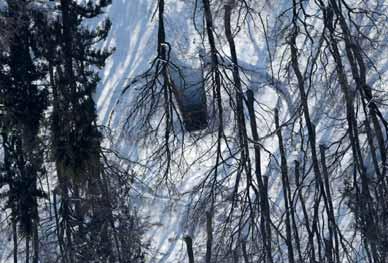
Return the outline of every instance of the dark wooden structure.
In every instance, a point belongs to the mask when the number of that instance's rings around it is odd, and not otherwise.
[[[189,132],[192,132],[202,130],[208,127],[208,120],[207,103],[205,89],[203,84],[203,80],[202,73],[200,70],[188,68],[185,68],[182,75],[182,71],[174,80],[175,92],[175,96],[178,103],[185,129]]]
[[[186,130],[190,132],[195,131],[206,129],[208,125],[208,119],[207,106],[206,101],[205,94],[194,94],[188,95],[184,94],[179,103],[183,121]],[[199,89],[197,92],[198,93],[202,92]]]

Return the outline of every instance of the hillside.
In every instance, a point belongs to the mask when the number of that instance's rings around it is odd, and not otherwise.
[[[43,164],[47,173],[37,175],[38,188],[47,194],[36,202],[39,219],[31,240],[31,255],[37,254],[32,242],[39,231],[40,262],[157,262],[164,263],[187,262],[221,263],[238,262],[326,262],[331,263],[364,262],[383,263],[388,261],[388,174],[388,33],[388,4],[386,0],[362,1],[344,0],[270,1],[248,0],[115,0],[103,6],[102,13],[79,24],[93,29],[108,17],[112,25],[106,35],[85,50],[112,50],[103,66],[86,56],[83,61],[101,77],[94,89],[85,91],[86,96],[93,96],[93,101],[61,120],[58,127],[66,132],[66,123],[79,113],[80,130],[84,119],[102,135],[78,147],[98,147],[100,154],[94,159],[81,151],[75,163],[80,163],[80,169],[61,177],[57,156],[52,151],[67,142],[55,143],[55,113],[57,108],[65,115],[67,108],[55,99],[55,90],[67,85],[66,77],[61,81],[61,59],[66,76],[66,45],[59,41],[56,58],[51,61],[44,51],[44,41],[38,41],[44,63],[55,68],[43,74],[41,82],[48,86],[48,105],[43,111],[38,135],[46,145]],[[0,262],[15,262],[15,228],[11,227],[13,210],[3,200],[4,208],[0,218]],[[69,175],[69,209],[91,228],[74,223],[73,234],[68,234],[60,219],[66,197],[61,186]],[[26,9],[46,13],[54,21],[63,19],[63,3],[70,0],[36,1]],[[3,59],[0,86],[4,98],[0,103],[8,113],[7,70],[9,60]],[[7,143],[5,135],[1,138],[3,178],[7,178]],[[25,236],[19,231],[19,262],[26,259]],[[12,37],[4,40],[4,58],[12,57]],[[6,197],[12,184],[2,178],[1,195]],[[65,32],[64,25],[58,29],[53,27],[46,39],[58,32]],[[60,236],[65,240],[73,239],[74,245],[61,244]],[[81,75],[76,85],[89,87]],[[0,127],[5,131],[9,120],[3,117]],[[97,257],[95,251],[103,251],[113,256]],[[73,62],[76,78],[79,70],[77,62]],[[83,171],[92,175],[83,181]],[[77,53],[78,41],[71,45]],[[94,162],[102,163],[95,172]],[[106,237],[110,244],[103,244]]]

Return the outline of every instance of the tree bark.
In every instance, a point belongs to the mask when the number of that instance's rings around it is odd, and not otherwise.
[[[207,263],[211,263],[212,250],[213,240],[213,211],[207,211],[206,214],[206,220],[207,236],[206,251],[205,262]]]
[[[14,208],[12,208],[12,226],[13,244],[13,262],[16,263],[18,262],[18,247],[17,230],[16,212]]]
[[[281,160],[281,173],[283,190],[283,194],[285,206],[286,220],[285,219],[286,229],[286,241],[288,252],[288,257],[289,263],[295,263],[293,248],[292,243],[292,233],[290,219],[290,211],[291,209],[289,204],[291,200],[289,190],[288,192],[289,187],[288,170],[286,154],[283,142],[283,138],[281,128],[279,124],[279,116],[278,109],[275,109],[275,125],[277,133],[279,144],[279,148]]]
[[[194,257],[192,239],[190,236],[186,236],[185,235],[184,240],[186,244],[188,257],[189,263],[194,263]]]
[[[263,179],[261,168],[261,150],[260,148],[258,131],[254,106],[254,94],[252,90],[247,90],[247,107],[249,115],[252,135],[254,141],[255,167],[255,174],[256,180],[258,184],[260,208],[261,212],[260,223],[260,227],[262,234],[264,240],[271,240],[271,225],[270,210],[269,205],[267,184]],[[264,248],[266,252],[267,256],[271,254],[271,244],[268,244],[268,242],[264,242]]]

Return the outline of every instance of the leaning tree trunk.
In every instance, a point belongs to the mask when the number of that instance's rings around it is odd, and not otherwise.
[[[286,243],[288,251],[288,257],[289,263],[295,263],[293,248],[293,244],[291,226],[291,217],[290,213],[291,209],[290,206],[291,196],[289,190],[288,168],[287,163],[286,153],[283,142],[283,137],[281,128],[279,122],[279,116],[278,109],[275,109],[275,125],[277,133],[279,144],[279,148],[281,160],[281,173],[282,181],[283,195],[285,206],[286,220],[285,218],[286,230]]]

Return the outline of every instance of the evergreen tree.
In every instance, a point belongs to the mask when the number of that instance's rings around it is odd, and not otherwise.
[[[90,29],[84,25],[87,20],[101,15],[105,7],[109,5],[111,1],[100,1],[96,4],[89,0],[85,5],[71,0],[61,0],[58,8],[61,14],[56,26],[60,33],[52,43],[58,53],[56,59],[51,58],[53,67],[53,94],[54,100],[52,120],[53,148],[62,203],[60,212],[65,235],[65,239],[64,261],[71,262],[107,262],[113,262],[114,258],[111,249],[111,237],[109,233],[111,224],[111,211],[110,204],[103,197],[105,186],[103,182],[103,171],[100,158],[101,151],[100,147],[101,136],[96,123],[96,113],[95,104],[92,97],[99,80],[97,69],[103,67],[105,61],[111,52],[97,49],[95,45],[106,38],[110,28],[110,22],[107,18],[96,29]]]
[[[44,193],[38,189],[37,182],[39,176],[44,172],[43,161],[43,155],[39,133],[40,122],[47,105],[47,90],[39,86],[46,74],[46,71],[35,49],[34,40],[34,26],[33,17],[26,1],[8,1],[8,7],[4,15],[7,21],[12,21],[13,31],[10,37],[8,50],[1,54],[0,90],[2,110],[0,123],[2,142],[4,153],[4,163],[1,181],[9,186],[8,197],[8,206],[12,211],[12,219],[14,227],[14,242],[15,246],[14,261],[17,261],[16,225],[18,222],[20,231],[26,240],[26,263],[29,259],[29,249],[31,236],[33,240],[33,262],[39,262],[39,241],[38,228],[39,224],[38,203],[38,197],[44,197]]]

